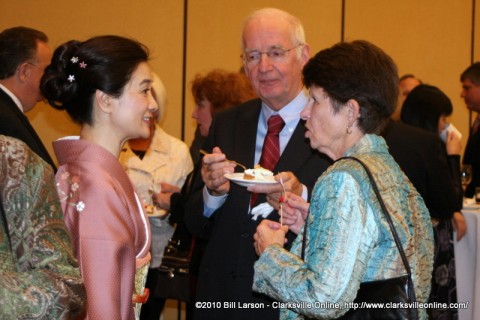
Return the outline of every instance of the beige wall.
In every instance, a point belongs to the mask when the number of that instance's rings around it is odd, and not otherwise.
[[[123,0],[109,1],[85,0],[81,1],[61,0],[38,0],[32,1],[22,0],[16,1],[0,0],[0,30],[13,26],[22,25],[33,27],[43,31],[49,35],[51,47],[55,47],[64,42],[72,39],[85,40],[92,36],[102,34],[115,34],[135,38],[149,47],[151,52],[151,65],[163,80],[167,90],[169,106],[166,113],[163,125],[167,131],[178,137],[181,136],[181,106],[183,35],[183,1],[171,0],[147,0],[135,1]],[[46,104],[39,103],[36,108],[27,114],[52,155],[51,142],[59,137],[78,133],[78,127],[71,122],[63,112],[55,110]]]
[[[318,0],[302,0],[301,2],[288,0],[266,1],[241,1],[198,0],[189,2],[187,58],[188,63],[187,74],[187,79],[192,79],[196,73],[203,73],[217,67],[233,71],[239,70],[242,64],[240,57],[240,44],[242,24],[245,17],[254,10],[262,7],[273,6],[288,11],[301,18],[305,25],[307,40],[312,45],[312,52],[316,52],[322,48],[329,46],[340,40],[340,1]],[[192,137],[194,130],[194,122],[190,117],[194,107],[194,101],[189,93],[187,97],[186,137]],[[315,8],[315,15],[312,15],[312,8]]]
[[[372,41],[388,52],[397,63],[400,75],[407,73],[413,73],[426,83],[437,86],[449,96],[454,106],[454,110],[451,120],[463,134],[464,147],[468,134],[468,112],[463,101],[460,97],[461,85],[459,79],[460,73],[470,65],[471,40],[471,1],[448,0],[440,1],[430,0],[426,1],[412,0],[393,1],[371,0],[347,0],[345,32],[345,40],[357,39],[362,38]]]
[[[476,2],[476,5],[473,19],[475,22],[474,27],[475,31],[472,48],[474,52],[473,57],[474,55],[474,61],[480,61],[480,3]]]
[[[189,84],[194,75],[217,67],[236,71],[241,66],[239,46],[242,21],[247,14],[255,9],[267,6],[274,6],[289,11],[301,18],[305,26],[307,41],[311,44],[312,54],[341,40],[342,20],[342,0],[254,0],[233,1],[213,0],[188,0],[186,62],[186,82],[182,81],[184,2],[180,0],[143,0],[139,1],[119,0],[86,0],[82,1],[58,0],[0,0],[0,30],[17,25],[27,25],[44,31],[49,35],[52,48],[69,39],[83,40],[94,35],[110,33],[133,37],[144,43],[151,49],[152,57],[151,65],[164,81],[168,96],[168,107],[163,126],[170,133],[178,137],[182,137],[182,121],[185,126],[183,134],[187,143],[191,142],[195,125],[191,118],[193,107]],[[464,134],[465,143],[468,130],[468,112],[459,96],[460,88],[459,75],[471,62],[471,34],[472,0],[391,0],[345,0],[345,40],[364,39],[374,42],[391,55],[398,64],[400,73],[414,73],[426,82],[439,87],[447,93],[452,100],[455,108],[452,121]],[[27,114],[51,151],[51,142],[61,136],[78,133],[78,128],[70,122],[62,112],[56,111],[43,103]],[[480,32],[475,35],[474,60],[480,60]],[[186,86],[186,111],[182,118],[182,85]],[[480,30],[480,5],[477,5],[475,14],[477,23],[476,29]]]

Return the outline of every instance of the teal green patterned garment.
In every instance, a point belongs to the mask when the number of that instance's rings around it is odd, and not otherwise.
[[[305,255],[305,262],[300,258],[304,230],[300,231],[289,252],[277,245],[268,246],[255,265],[254,290],[268,295],[283,303],[281,312],[281,319],[301,319],[305,316],[321,319],[337,318],[349,309],[348,303],[353,302],[361,282],[390,278],[406,274],[404,267],[385,218],[363,167],[355,161],[346,159],[335,163],[318,179],[312,194],[308,222]],[[430,290],[430,284],[433,261],[433,234],[429,213],[421,197],[388,152],[385,141],[377,135],[366,135],[346,152],[345,156],[354,156],[365,162],[372,172],[383,199],[391,215],[410,264],[418,302],[427,302]],[[420,318],[426,318],[425,309],[420,309]]]
[[[76,319],[83,311],[86,300],[84,288],[77,262],[73,254],[69,235],[65,226],[51,167],[19,140],[0,135],[0,204],[4,212],[4,219],[0,219],[0,319]]]

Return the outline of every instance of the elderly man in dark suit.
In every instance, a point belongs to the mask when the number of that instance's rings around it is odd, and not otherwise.
[[[24,113],[29,111],[42,99],[39,86],[41,78],[45,69],[50,63],[52,52],[47,43],[48,39],[44,32],[25,27],[14,27],[0,32],[0,134],[11,136],[23,141],[36,153],[55,169],[55,164],[45,147]]]
[[[278,200],[282,190],[279,184],[269,188],[255,190],[257,194],[228,180],[224,174],[243,170],[227,160],[235,160],[251,168],[258,163],[274,172],[281,174],[285,189],[307,198],[316,180],[330,163],[329,159],[311,149],[304,137],[305,129],[299,115],[309,99],[303,91],[301,71],[309,56],[309,47],[306,43],[302,24],[297,18],[281,10],[269,8],[256,11],[245,20],[242,39],[243,61],[245,71],[260,98],[230,109],[218,115],[212,125],[204,148],[211,153],[203,157],[202,177],[206,187],[193,195],[187,206],[186,222],[191,231],[208,239],[199,274],[194,319],[278,319],[278,310],[273,308],[271,300],[252,291],[253,277],[253,265],[257,257],[253,245],[253,236],[258,223],[265,218],[278,221],[280,216],[272,207],[278,208]]]
[[[470,133],[465,150],[463,160],[463,164],[470,164],[472,167],[473,175],[471,183],[466,187],[465,196],[469,197],[473,197],[475,192],[475,187],[480,187],[480,106],[480,62],[476,62],[467,68],[461,75],[460,79],[462,83],[462,87],[461,96],[464,100],[468,109],[477,113],[477,116],[471,128]]]

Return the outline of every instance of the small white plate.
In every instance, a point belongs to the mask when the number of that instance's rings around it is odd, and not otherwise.
[[[272,177],[265,178],[268,180],[248,180],[243,178],[244,174],[242,173],[232,173],[230,174],[225,174],[224,176],[231,181],[241,186],[246,187],[253,185],[266,185],[275,184],[279,183],[274,179],[273,175]]]
[[[147,217],[151,218],[152,217],[162,217],[166,216],[167,212],[166,210],[157,208],[155,206],[151,205],[144,207],[145,212],[147,213]]]
[[[463,205],[463,209],[470,210],[475,210],[480,209],[480,204],[477,204],[474,198],[464,198]]]
[[[480,209],[480,204],[464,204],[463,207],[463,209],[470,210],[476,210]]]

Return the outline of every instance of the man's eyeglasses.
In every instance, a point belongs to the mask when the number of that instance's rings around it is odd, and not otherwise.
[[[26,62],[27,64],[32,66],[41,70],[43,70],[38,64],[30,62]]]
[[[251,65],[255,65],[259,63],[263,54],[264,54],[273,62],[280,62],[284,60],[290,51],[299,47],[303,45],[301,44],[296,46],[289,49],[275,48],[265,52],[258,51],[254,51],[246,52],[240,56],[245,63]]]

